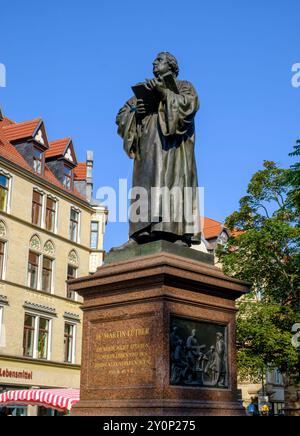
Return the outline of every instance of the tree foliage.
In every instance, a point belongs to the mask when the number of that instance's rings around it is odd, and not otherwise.
[[[248,186],[247,195],[241,199],[239,209],[227,218],[226,225],[233,233],[226,246],[219,247],[217,254],[225,272],[229,275],[248,281],[252,286],[252,292],[239,303],[239,312],[237,320],[238,360],[240,374],[257,378],[262,371],[269,367],[279,368],[283,373],[299,371],[299,352],[292,345],[292,326],[300,320],[300,227],[299,212],[300,162],[295,163],[288,169],[279,168],[273,161],[264,161],[263,169],[254,174]],[[300,156],[300,141],[298,141],[292,156]]]
[[[300,214],[300,162],[297,162],[293,165],[292,165],[288,175],[288,179],[290,183],[291,187],[291,189],[289,193],[289,201],[290,199],[292,205],[297,208],[297,209]],[[292,157],[300,157],[300,140],[298,140],[295,147],[294,146],[294,151],[289,155]]]

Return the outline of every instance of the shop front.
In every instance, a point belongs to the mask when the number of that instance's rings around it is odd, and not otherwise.
[[[76,399],[77,392],[79,397],[80,371],[80,366],[76,365],[72,365],[58,364],[54,362],[44,361],[37,361],[33,359],[25,359],[6,357],[1,356],[0,361],[0,416],[53,416],[68,413],[68,407],[59,407],[58,403],[55,405],[56,398],[53,403],[47,403],[49,395],[56,390],[67,401],[69,395]],[[41,394],[49,392],[45,399]],[[10,398],[6,398],[9,392]]]

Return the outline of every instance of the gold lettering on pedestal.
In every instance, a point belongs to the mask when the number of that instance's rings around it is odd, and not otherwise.
[[[93,367],[98,370],[104,370],[104,374],[115,376],[120,376],[147,372],[151,377],[153,369],[153,360],[150,343],[150,328],[133,328],[126,330],[110,330],[98,333],[95,336]]]
[[[140,329],[135,329],[120,331],[111,331],[97,334],[97,340],[110,339],[127,338],[144,336],[148,336],[149,334],[149,328],[144,328]]]

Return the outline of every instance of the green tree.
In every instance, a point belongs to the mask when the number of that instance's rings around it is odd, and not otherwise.
[[[288,174],[288,179],[290,183],[291,187],[291,189],[289,193],[289,199],[293,205],[297,208],[297,209],[300,214],[300,162],[297,162],[293,165],[292,165],[290,170]],[[294,148],[294,150],[290,155],[290,156],[295,157],[300,157],[300,140],[298,140]]]
[[[300,163],[298,162],[287,169],[279,168],[273,161],[265,161],[263,169],[254,174],[248,186],[247,195],[241,199],[239,209],[227,218],[226,225],[233,233],[226,246],[218,247],[217,254],[226,274],[251,282],[252,292],[238,303],[239,311],[237,318],[237,343],[239,372],[240,377],[258,381],[263,373],[272,368],[278,368],[284,376],[287,384],[291,382],[291,376],[300,375],[300,353],[292,344],[292,328],[295,323],[300,322],[300,232],[299,209]],[[298,141],[292,156],[300,156],[300,141]]]

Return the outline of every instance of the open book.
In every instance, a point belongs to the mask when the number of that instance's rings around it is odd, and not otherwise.
[[[142,99],[144,103],[147,107],[147,112],[152,113],[154,113],[158,111],[158,107],[160,102],[160,99],[158,93],[154,91],[147,89],[145,83],[139,83],[136,85],[131,87],[137,99]]]
[[[150,113],[157,112],[160,101],[159,94],[155,90],[151,90],[147,89],[145,84],[143,82],[131,87],[137,99],[142,99],[147,107],[147,108]],[[180,94],[173,74],[169,72],[163,76],[163,78],[166,88],[170,90],[176,94]]]

